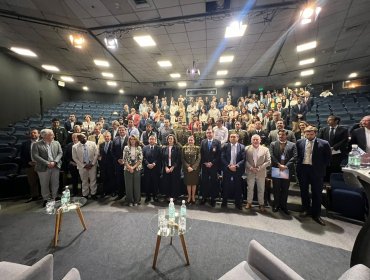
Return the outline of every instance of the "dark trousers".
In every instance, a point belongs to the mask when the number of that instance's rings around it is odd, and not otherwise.
[[[219,183],[217,177],[217,169],[214,167],[210,168],[202,167],[201,184],[201,191],[203,198],[204,199],[210,197],[211,197],[211,200],[215,200],[215,199],[218,195],[219,187]]]
[[[286,179],[272,178],[273,186],[273,193],[274,199],[273,206],[275,207],[279,207],[282,209],[287,209],[288,189],[289,191],[290,180]]]
[[[311,209],[311,213],[313,217],[319,217],[321,212],[322,191],[323,189],[323,176],[318,176],[311,165],[301,165],[297,172],[301,193],[302,205],[304,210],[308,211]],[[311,185],[312,201],[312,208],[311,206],[311,200],[309,194],[309,185]]]
[[[158,193],[159,189],[159,185],[160,175],[159,171],[157,167],[156,167],[152,169],[145,168],[147,169],[144,169],[144,184],[147,197],[148,198],[150,198],[151,194],[154,197],[156,197]]]
[[[103,186],[103,193],[107,194],[111,194],[115,192],[116,192],[115,187],[115,180],[114,167],[113,163],[105,163],[101,162],[100,169],[100,173]]]
[[[39,180],[37,172],[34,169],[34,167],[27,167],[26,172],[27,176],[27,180],[30,188],[30,197],[33,198],[38,198],[40,195],[39,184]]]
[[[71,175],[71,179],[73,194],[75,195],[79,195],[78,187],[79,179],[79,172],[76,166],[69,164],[68,166],[68,170]]]
[[[167,198],[172,198],[176,199],[179,195],[181,178],[180,177],[180,171],[175,168],[173,172],[169,173],[167,173],[164,171],[162,180],[163,188],[165,194]]]
[[[235,201],[235,205],[237,206],[241,206],[242,204],[242,179],[240,174],[234,174],[224,173],[223,180],[223,186],[222,193],[223,203],[226,203],[229,198],[233,198]]]
[[[123,197],[125,194],[125,189],[124,170],[124,166],[119,164],[117,161],[115,164],[115,186],[113,191],[118,193],[118,196]]]
[[[326,174],[324,180],[326,182],[330,182],[330,177],[331,173],[342,173],[342,169],[341,164],[342,160],[346,157],[342,154],[344,153],[339,153],[341,154],[336,154],[332,155],[331,159],[330,164],[326,169]]]

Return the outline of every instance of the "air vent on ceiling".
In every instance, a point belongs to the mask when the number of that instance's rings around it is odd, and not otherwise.
[[[339,49],[334,51],[334,53],[342,53],[347,51],[347,48],[342,48],[344,49]]]
[[[360,23],[362,24],[359,24],[351,26],[345,28],[345,32],[350,32],[355,31],[362,28],[364,25],[364,23]]]
[[[150,2],[149,4],[148,0],[131,0],[129,1],[131,5],[134,9],[138,9],[147,8],[151,7]]]

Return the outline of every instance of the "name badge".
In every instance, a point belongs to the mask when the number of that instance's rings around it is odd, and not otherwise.
[[[285,155],[283,153],[281,156],[281,160],[285,161],[283,160],[285,160]]]

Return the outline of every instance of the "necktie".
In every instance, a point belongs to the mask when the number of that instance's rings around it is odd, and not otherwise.
[[[96,140],[96,145],[98,143],[99,137],[98,135],[95,136]]]
[[[122,148],[124,143],[124,139],[122,136],[120,139],[121,150]]]
[[[107,143],[106,141],[104,149],[105,153],[107,153],[109,145],[108,141]]]
[[[210,150],[212,145],[212,141],[208,141],[208,149]]]
[[[333,146],[334,134],[335,132],[333,127],[330,128],[329,141],[330,145]]]
[[[171,164],[171,152],[172,148],[170,145],[169,148],[168,154],[169,160],[168,159],[169,166],[173,166]]]
[[[312,152],[313,142],[311,141],[306,141],[306,143],[304,159],[303,163],[306,164],[312,165]]]
[[[83,149],[84,147],[83,154],[83,160],[85,164],[88,164],[89,162],[89,157],[87,148],[86,144],[83,144]]]
[[[236,144],[234,144],[232,145],[231,156],[231,164],[236,164]]]

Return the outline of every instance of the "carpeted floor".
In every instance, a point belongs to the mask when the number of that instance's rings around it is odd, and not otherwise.
[[[201,279],[216,279],[241,261],[246,258],[248,244],[251,239],[255,239],[290,266],[305,279],[337,279],[343,272],[349,268],[350,252],[348,251],[274,233],[258,230],[212,222],[196,220],[187,221],[192,227],[185,237],[187,243],[191,266],[186,266],[181,245],[178,239],[174,239],[173,247],[169,245],[169,238],[163,238],[159,255],[156,272],[151,268],[156,238],[154,230],[156,222],[151,213],[135,213],[92,211],[84,212],[88,230],[84,232],[76,214],[72,212],[64,215],[59,245],[55,250],[51,245],[53,234],[55,217],[39,213],[0,214],[0,260],[4,260],[27,264],[33,263],[48,253],[54,253],[54,273],[55,279],[61,279],[71,267],[79,268],[83,280],[104,279]]]

